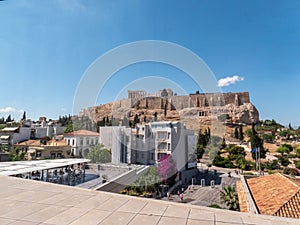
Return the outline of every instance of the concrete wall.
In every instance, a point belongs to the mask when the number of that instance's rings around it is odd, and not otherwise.
[[[112,158],[112,163],[119,163],[121,162],[126,163],[131,163],[131,140],[132,136],[131,133],[131,128],[127,128],[122,126],[121,127],[115,126],[111,126],[113,127],[100,127],[100,143],[104,144],[105,146],[111,150]]]
[[[149,167],[148,166],[138,171],[134,169],[124,173],[114,179],[95,188],[94,190],[105,191],[114,193],[118,193],[122,190],[127,186],[131,184],[137,180],[141,175],[147,171],[148,171]]]
[[[24,127],[20,127],[18,133],[14,133],[13,136],[12,141],[12,145],[18,143],[22,141],[29,140],[30,138],[31,132],[31,128]]]

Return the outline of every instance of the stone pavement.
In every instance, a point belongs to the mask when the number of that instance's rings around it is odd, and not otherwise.
[[[248,214],[242,213],[190,205],[121,195],[55,184],[17,178],[4,176],[0,176],[0,224],[18,225],[76,225],[80,224],[84,225],[103,224],[116,225],[121,224],[140,225],[157,224],[162,225],[166,224],[177,225],[233,225],[237,224],[250,225],[278,225],[293,225],[299,224],[299,220],[261,215]]]

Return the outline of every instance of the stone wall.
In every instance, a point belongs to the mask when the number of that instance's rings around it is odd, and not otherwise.
[[[256,108],[250,101],[249,92],[239,92],[237,93],[216,93],[200,94],[200,93],[183,96],[172,96],[167,98],[155,97],[132,98],[119,100],[109,103],[94,107],[90,107],[81,111],[80,116],[86,116],[90,118],[94,121],[99,121],[104,117],[113,115],[114,118],[123,119],[125,116],[132,120],[135,114],[143,115],[142,117],[147,116],[147,118],[153,118],[154,112],[158,113],[158,120],[166,120],[179,119],[183,117],[189,118],[193,117],[201,119],[201,121],[209,119],[216,119],[218,115],[227,114],[231,117],[232,122],[239,123],[239,122],[249,124],[258,122],[259,118],[259,114]],[[165,115],[165,107],[167,111],[167,115]]]

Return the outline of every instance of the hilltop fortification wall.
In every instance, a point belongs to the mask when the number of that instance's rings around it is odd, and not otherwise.
[[[146,117],[151,120],[154,113],[158,113],[158,120],[169,119],[169,120],[176,119],[183,117],[186,117],[188,122],[193,117],[200,121],[216,119],[220,114],[228,114],[230,117],[232,122],[237,123],[244,123],[249,124],[258,122],[259,118],[259,114],[256,108],[250,101],[250,97],[248,92],[228,93],[211,93],[205,94],[199,93],[182,96],[175,96],[170,94],[165,97],[148,96],[139,98],[134,98],[135,91],[131,94],[131,98],[124,99],[94,107],[90,107],[81,111],[79,116],[86,116],[96,122],[107,116],[122,119],[125,117],[132,119],[136,114],[141,115],[141,118]]]

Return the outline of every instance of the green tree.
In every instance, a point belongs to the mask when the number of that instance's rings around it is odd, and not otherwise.
[[[229,210],[233,210],[238,211],[239,209],[239,204],[237,192],[236,192],[234,187],[230,186],[228,186],[224,188],[224,191],[221,191],[220,194],[221,202],[225,204],[226,204],[229,209]]]
[[[285,144],[283,145],[278,148],[277,148],[276,152],[280,153],[281,155],[288,154],[293,150],[292,146]]]
[[[296,148],[295,150],[296,154],[297,157],[300,158],[300,148]]]
[[[235,163],[242,172],[242,174],[245,169],[247,165],[247,161],[244,156],[240,155],[236,158]]]
[[[260,158],[265,158],[266,156],[266,151],[263,146],[263,141],[258,135],[255,129],[254,124],[252,124],[251,134],[250,138],[251,148],[254,149],[259,149]],[[253,152],[252,154],[252,158],[255,159],[256,159],[256,152]]]
[[[89,159],[90,159],[92,163],[107,163],[111,162],[111,154],[110,150],[109,150],[102,144],[98,144],[96,145],[91,147],[91,150],[88,152],[87,157]]]
[[[265,168],[269,170],[273,170],[278,169],[279,163],[278,165],[278,160],[274,160],[270,161],[267,161],[265,164]]]
[[[252,129],[247,129],[245,132],[245,133],[247,137],[251,137],[252,135]]]
[[[244,138],[243,127],[240,123],[239,127],[238,138],[241,142]]]
[[[10,149],[9,156],[9,160],[12,161],[21,161],[25,159],[25,155],[26,153],[22,151],[21,150],[19,147],[17,147],[15,148],[11,150]]]
[[[66,130],[65,128],[64,133],[68,133],[73,132],[73,125],[72,124],[68,124],[67,126],[66,124]]]
[[[9,115],[6,120],[5,122],[8,123],[8,122],[12,122],[14,120],[11,119],[11,115]]]
[[[218,116],[218,120],[222,122],[224,122],[229,119],[230,119],[230,116],[227,114],[222,114]]]
[[[156,122],[157,121],[157,117],[158,113],[156,111],[154,114],[154,119],[152,119]]]
[[[24,111],[22,118],[22,120],[26,120],[26,111]]]
[[[200,159],[202,159],[203,155],[205,152],[205,147],[204,149],[203,145],[199,144],[197,144],[197,152],[196,153],[198,161]]]
[[[239,138],[239,134],[238,129],[236,126],[234,132],[234,136],[237,140]]]
[[[273,142],[275,138],[274,135],[270,134],[262,134],[262,139],[267,142]]]
[[[229,154],[228,156],[229,160],[233,161],[237,159],[237,158],[241,156],[244,157],[245,157],[246,154],[244,148],[239,146],[231,145],[233,146],[229,146],[229,149],[228,147],[227,151]]]
[[[290,162],[287,156],[283,155],[278,155],[277,157],[279,162],[280,162],[281,165],[285,167],[289,165],[290,163]]]

